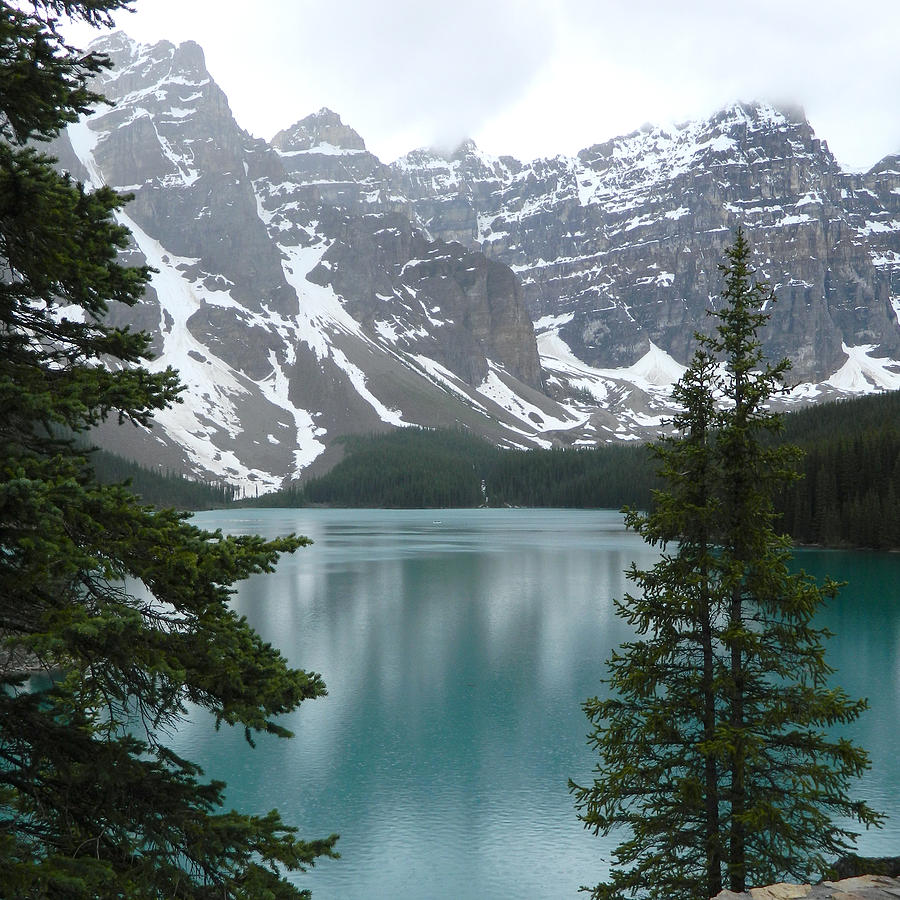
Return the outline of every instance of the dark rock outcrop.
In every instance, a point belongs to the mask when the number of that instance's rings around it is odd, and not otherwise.
[[[754,888],[747,892],[737,893],[727,890],[721,892],[712,900],[799,900],[803,898],[807,900],[892,900],[900,896],[900,879],[878,875],[863,875],[834,882],[824,881],[815,885],[802,885],[783,883],[764,887]]]

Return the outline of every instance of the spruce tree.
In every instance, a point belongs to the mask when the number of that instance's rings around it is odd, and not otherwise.
[[[627,513],[627,523],[662,552],[653,568],[628,572],[641,592],[616,605],[638,635],[610,659],[609,699],[590,698],[583,706],[593,726],[588,741],[600,756],[592,785],[570,784],[584,826],[602,834],[624,827],[626,836],[616,850],[610,880],[593,888],[592,897],[710,898],[726,887],[735,891],[786,878],[804,880],[827,867],[829,856],[846,852],[855,836],[832,819],[846,816],[869,827],[881,816],[847,796],[849,782],[869,765],[865,752],[845,740],[828,737],[825,729],[854,720],[867,705],[826,684],[832,671],[823,658],[827,632],[812,623],[817,610],[838,588],[831,580],[820,586],[803,573],[790,573],[789,542],[775,528],[774,499],[793,478],[797,448],[776,444],[768,437],[779,430],[782,419],[767,408],[790,366],[786,359],[773,366],[765,361],[758,335],[774,297],[768,286],[755,280],[745,235],[740,230],[726,255],[722,301],[713,335],[697,335],[699,348],[674,393],[682,411],[674,417],[675,436],[662,440],[655,448],[663,484],[650,514]]]
[[[178,400],[178,375],[172,370],[151,374],[141,364],[150,357],[148,335],[103,324],[109,303],[136,304],[150,273],[146,268],[121,266],[117,256],[129,237],[113,216],[125,199],[106,187],[91,192],[64,174],[37,148],[99,100],[88,85],[107,60],[66,45],[59,32],[59,17],[67,14],[101,26],[126,0],[44,0],[32,3],[0,3],[0,515],[0,893],[7,898],[286,898],[308,896],[284,876],[334,852],[335,836],[304,842],[276,814],[252,815],[222,810],[223,783],[203,781],[199,768],[166,749],[165,733],[182,719],[188,702],[211,713],[218,724],[288,736],[274,718],[325,692],[320,676],[293,668],[228,608],[232,583],[273,567],[279,555],[306,544],[303,538],[226,537],[195,528],[184,514],[142,506],[124,486],[98,484],[83,446],[85,433],[110,415],[125,423],[150,424],[154,411]],[[23,673],[34,668],[53,674],[52,688],[28,691]]]

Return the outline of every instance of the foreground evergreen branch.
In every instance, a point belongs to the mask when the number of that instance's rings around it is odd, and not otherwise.
[[[294,669],[228,608],[232,584],[253,574],[271,571],[280,555],[306,545],[306,538],[225,537],[193,527],[185,514],[143,506],[123,485],[98,484],[78,437],[107,417],[147,426],[155,411],[179,400],[176,371],[148,372],[149,336],[103,324],[109,304],[137,304],[151,272],[117,262],[129,233],[114,220],[124,198],[106,187],[92,191],[55,171],[52,159],[35,149],[100,99],[88,85],[108,61],[67,46],[59,35],[57,17],[65,14],[103,25],[125,0],[47,0],[30,5],[0,3],[0,673],[0,893],[6,898],[294,898],[308,896],[284,877],[334,853],[335,836],[305,842],[273,812],[259,817],[221,810],[223,783],[202,781],[200,769],[166,750],[164,736],[184,716],[188,702],[207,711],[220,723],[242,727],[249,741],[257,731],[290,736],[275,718],[326,692],[320,676]],[[24,674],[29,668],[54,673],[53,686],[37,694],[26,690]]]
[[[782,879],[805,881],[851,847],[854,834],[834,824],[835,816],[877,826],[882,816],[848,797],[849,782],[868,767],[867,754],[844,739],[833,740],[825,730],[855,720],[867,705],[829,686],[823,644],[830,634],[812,625],[817,609],[839,589],[831,580],[820,586],[804,574],[789,573],[789,540],[775,531],[774,499],[794,477],[797,449],[768,439],[781,425],[781,417],[769,411],[768,400],[780,392],[790,362],[766,363],[757,334],[774,297],[767,286],[754,280],[748,243],[740,230],[722,268],[725,284],[715,333],[697,336],[699,348],[674,393],[683,410],[674,418],[676,434],[655,446],[663,484],[651,514],[627,512],[626,522],[662,553],[652,570],[631,569],[629,576],[641,592],[616,603],[618,612],[638,633],[610,659],[609,699],[590,698],[583,706],[593,726],[588,742],[600,755],[592,785],[569,784],[584,826],[603,835],[624,826],[627,836],[616,850],[610,881],[589,890],[594,898],[643,897],[677,900],[710,898],[726,887],[736,892]]]

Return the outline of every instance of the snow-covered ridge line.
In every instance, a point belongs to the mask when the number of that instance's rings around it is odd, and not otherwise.
[[[365,149],[349,148],[344,148],[325,142],[321,142],[313,146],[305,149],[283,150],[275,147],[275,151],[280,157],[287,158],[311,155],[338,156],[348,156],[365,155],[369,152]]]

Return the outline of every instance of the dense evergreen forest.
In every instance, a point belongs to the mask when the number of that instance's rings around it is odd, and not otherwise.
[[[656,482],[654,460],[645,445],[611,445],[594,448],[534,450],[502,450],[463,432],[408,429],[345,439],[345,458],[327,474],[260,500],[259,504],[291,506],[309,504],[380,507],[529,506],[616,508],[626,505],[648,509]],[[780,441],[799,445],[805,453],[797,469],[804,476],[789,487],[778,503],[782,529],[802,543],[887,549],[900,547],[900,395],[893,392],[811,406],[785,415]]]
[[[144,467],[138,463],[104,450],[97,449],[90,452],[89,457],[98,481],[104,484],[115,484],[128,483],[129,489],[146,503],[160,508],[171,507],[187,510],[197,510],[224,506],[236,499],[237,489],[223,482],[204,482],[191,480],[178,473],[162,472]]]
[[[782,516],[781,527],[800,543],[892,549],[900,547],[900,391],[809,407],[786,416],[782,440],[799,445],[806,452],[799,468],[804,477],[791,485],[778,505]]]
[[[517,506],[590,508],[648,504],[654,480],[652,458],[646,447],[606,445],[594,448],[518,450],[501,449],[462,431],[409,429],[345,439],[346,455],[329,473],[298,486],[260,499],[260,503],[290,506],[312,503],[386,508],[405,507],[436,507]]]

